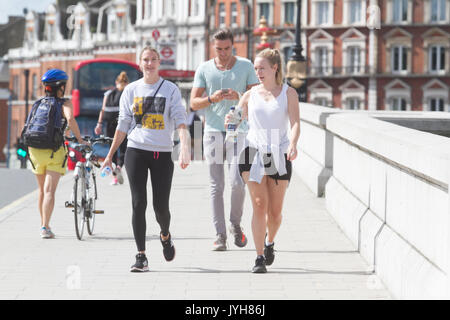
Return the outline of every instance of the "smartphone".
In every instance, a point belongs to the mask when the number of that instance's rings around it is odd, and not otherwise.
[[[227,94],[229,91],[229,89],[222,89],[221,92],[223,94]]]

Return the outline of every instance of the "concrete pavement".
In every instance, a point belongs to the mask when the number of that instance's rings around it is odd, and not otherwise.
[[[31,170],[19,169],[14,169],[0,168],[0,209],[14,201],[26,195],[36,189],[37,187],[36,179],[34,175]]]
[[[110,186],[110,178],[99,178],[99,197],[97,208],[105,209],[105,215],[97,215],[94,237],[86,235],[83,241],[76,240],[72,211],[64,207],[64,202],[69,199],[72,186],[71,172],[62,178],[56,196],[56,203],[51,225],[57,239],[42,240],[39,235],[39,214],[37,210],[37,193],[33,192],[5,209],[0,210],[0,299],[231,299],[235,300],[284,299],[390,299],[390,295],[325,209],[324,199],[315,197],[295,174],[288,189],[284,206],[284,219],[276,240],[276,260],[267,274],[252,274],[251,269],[256,258],[251,233],[251,203],[247,192],[242,225],[250,240],[246,248],[237,248],[229,238],[229,250],[225,252],[211,252],[214,235],[209,198],[207,167],[201,162],[195,162],[184,171],[177,166],[175,170],[171,199],[172,224],[171,229],[177,252],[175,261],[168,263],[164,260],[158,235],[159,231],[151,205],[151,191],[149,195],[147,215],[147,254],[151,272],[143,274],[129,273],[129,267],[133,264],[136,249],[131,226],[131,203],[128,182],[120,186]],[[227,186],[225,198],[229,200],[229,190]],[[227,200],[225,210],[230,210]]]

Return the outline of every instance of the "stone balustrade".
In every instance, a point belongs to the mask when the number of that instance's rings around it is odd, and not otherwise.
[[[345,111],[308,104],[301,104],[301,135],[299,141],[299,157],[294,163],[294,169],[301,177],[307,186],[318,196],[325,196],[327,209],[358,250],[396,298],[405,299],[424,299],[447,298],[449,265],[448,260],[450,223],[448,182],[450,165],[450,115],[445,113],[417,112],[389,112]]]

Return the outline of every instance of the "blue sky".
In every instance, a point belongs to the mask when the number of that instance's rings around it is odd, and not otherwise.
[[[50,3],[56,3],[56,0],[0,0],[0,24],[5,24],[8,20],[8,16],[13,15],[23,15],[23,8],[28,8],[29,10],[33,10],[37,12],[43,12],[47,8]]]

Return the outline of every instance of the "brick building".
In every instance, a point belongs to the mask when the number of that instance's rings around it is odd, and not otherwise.
[[[230,28],[235,36],[235,45],[234,43],[235,54],[253,60],[257,51],[256,48],[260,41],[260,37],[253,34],[260,24],[261,17],[264,17],[267,22],[268,27],[273,29],[274,34],[269,37],[274,46],[282,51],[285,61],[291,54],[291,48],[295,42],[295,30],[297,6],[297,0],[212,0],[210,25],[211,35],[220,28],[225,27]],[[307,0],[302,0],[302,29],[308,25],[306,23],[308,4]],[[210,38],[209,58],[213,58],[214,54],[212,44],[212,38]],[[306,47],[306,41],[305,34],[303,31],[302,38],[303,47]]]
[[[308,101],[346,109],[449,111],[450,65],[450,0],[429,0],[423,1],[399,0],[309,0],[308,25],[307,29],[309,72]]]
[[[8,63],[2,57],[7,53],[9,48],[13,48],[21,45],[23,37],[25,21],[23,17],[10,16],[7,23],[3,24],[0,24],[0,163],[6,161],[6,157],[3,152],[3,150],[7,142],[8,116],[8,101],[10,93],[9,90],[9,72]]]
[[[450,0],[444,0],[302,0],[302,45],[308,61],[308,101],[316,104],[348,109],[385,110],[416,110],[449,111],[450,65]],[[236,36],[235,46],[236,54],[253,59],[260,38],[250,36],[258,26],[261,15],[265,17],[269,27],[276,31],[269,39],[283,54],[286,61],[291,56],[291,47],[294,43],[297,1],[287,0],[217,0],[212,2],[214,6],[210,27],[212,33],[220,27],[230,27]],[[209,57],[213,58],[212,45]]]
[[[8,68],[6,63],[0,59],[0,162],[6,162],[6,157],[3,152],[3,149],[7,143],[8,114],[8,106],[9,92],[8,88],[9,78]]]

